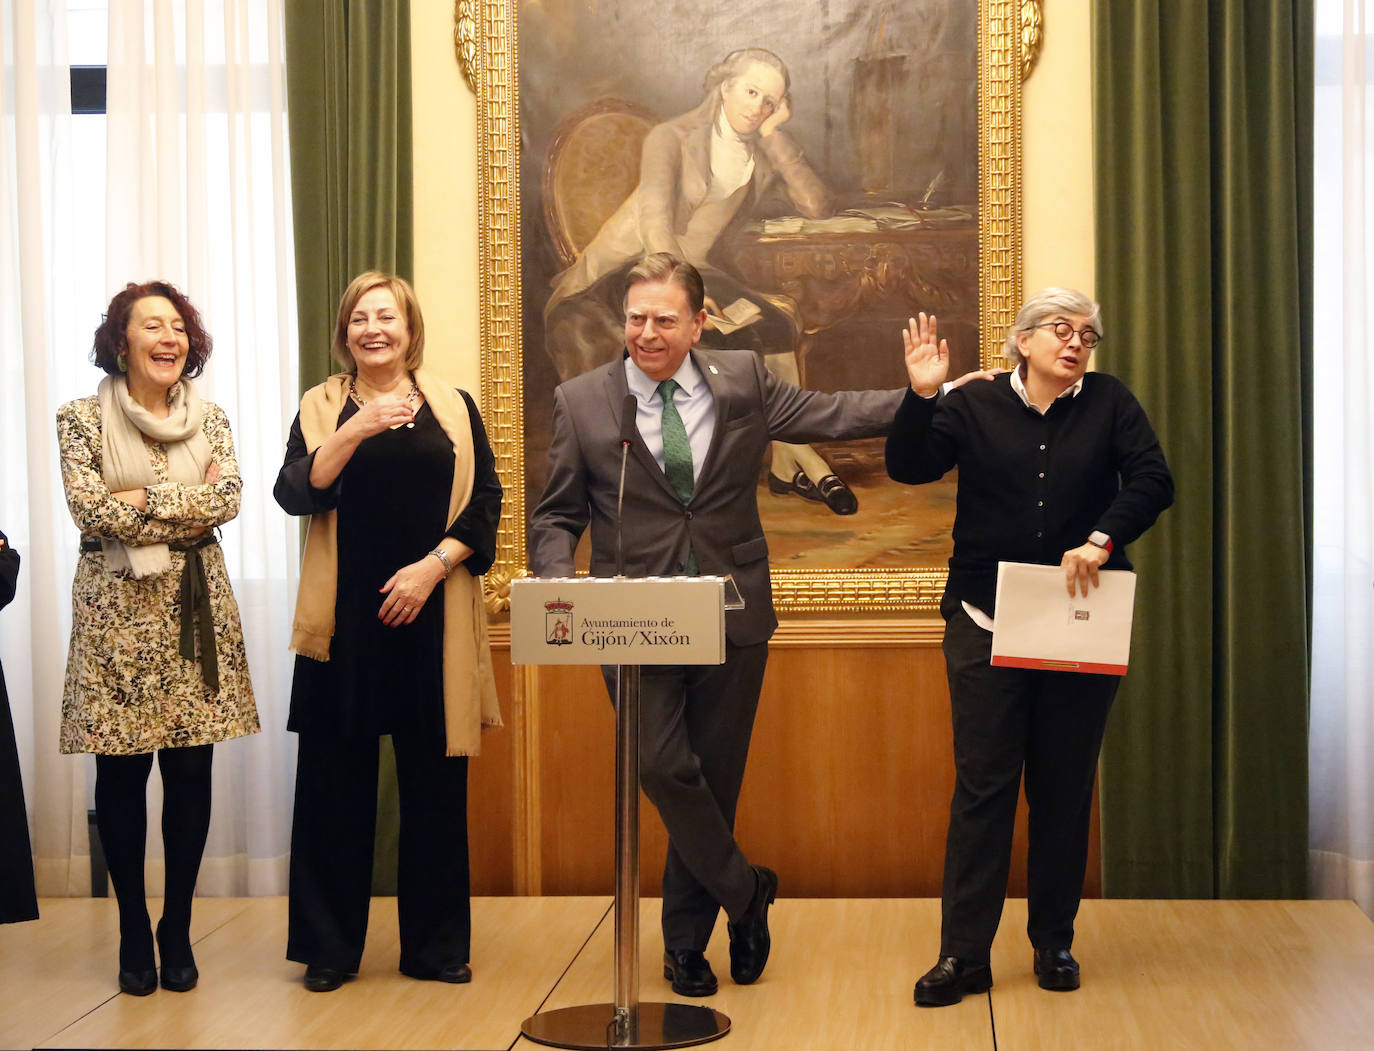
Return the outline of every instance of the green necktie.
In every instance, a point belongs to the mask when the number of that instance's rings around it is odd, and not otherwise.
[[[690,500],[694,486],[694,471],[690,445],[682,419],[674,404],[673,395],[679,386],[672,378],[661,382],[657,388],[663,405],[661,427],[664,451],[664,466],[666,477],[684,505]],[[685,571],[687,575],[696,576],[699,570],[694,551],[690,550]]]
[[[684,504],[690,500],[694,486],[694,474],[691,450],[683,421],[674,404],[673,395],[679,386],[675,380],[667,379],[658,384],[657,389],[662,401],[662,417],[661,426],[664,454],[664,468],[668,481]]]

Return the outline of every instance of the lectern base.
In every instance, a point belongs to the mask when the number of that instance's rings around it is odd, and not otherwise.
[[[608,1048],[663,1049],[687,1047],[719,1039],[729,1031],[731,1023],[727,1016],[709,1007],[674,1003],[647,1003],[638,1004],[638,1024],[634,1031],[622,1033],[615,1032],[615,1004],[605,1003],[568,1007],[534,1015],[522,1022],[522,1033],[531,1040],[549,1046],[587,1051],[604,1051]]]

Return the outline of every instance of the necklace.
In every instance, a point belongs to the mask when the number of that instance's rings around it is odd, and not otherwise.
[[[361,408],[367,403],[358,393],[356,383],[356,376],[350,377],[348,397]],[[413,406],[420,398],[420,392],[412,374],[409,389],[405,396],[406,404]],[[415,425],[413,421],[404,424],[407,429],[413,429]]]

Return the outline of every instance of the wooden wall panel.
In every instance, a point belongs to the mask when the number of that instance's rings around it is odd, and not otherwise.
[[[749,856],[776,868],[792,896],[931,896],[938,893],[949,797],[953,782],[951,736],[942,657],[937,647],[852,650],[790,647],[772,649],[737,824],[737,833]]]
[[[516,768],[513,758],[516,743],[512,731],[512,679],[508,647],[493,648],[494,669],[505,728],[483,731],[481,754],[469,761],[468,809],[471,894],[482,896],[515,894],[514,861],[514,840],[516,829]]]
[[[539,700],[540,749],[542,893],[548,894],[605,894],[614,891],[614,844],[615,730],[614,711],[598,667],[552,667],[541,669]],[[658,894],[667,837],[656,811],[641,792],[641,884],[643,894]]]
[[[954,777],[947,685],[938,644],[824,645],[775,642],[772,647],[737,820],[737,835],[750,859],[777,869],[788,897],[939,896],[949,801]],[[536,737],[529,772],[534,807],[529,830],[537,869],[525,886],[515,874],[516,892],[551,894],[606,894],[613,890],[614,715],[598,669],[583,667],[541,667],[525,724]],[[667,837],[655,811],[641,793],[641,862],[643,894],[657,895]],[[509,730],[503,733],[508,742],[493,747],[488,734],[481,763],[500,755],[512,765],[509,777],[483,776],[484,791],[521,793]],[[1025,894],[1025,802],[1021,799],[1009,893]],[[1100,896],[1100,853],[1095,801],[1086,896]],[[503,711],[510,726],[508,651],[494,652],[502,684]],[[477,840],[482,833],[475,776],[473,788],[474,893],[478,893]],[[483,871],[499,881],[511,880],[512,867],[491,859]],[[508,841],[493,827],[492,842]]]

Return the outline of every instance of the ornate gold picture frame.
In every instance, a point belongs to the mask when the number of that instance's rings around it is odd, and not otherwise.
[[[518,0],[456,0],[455,49],[477,96],[481,250],[480,296],[484,417],[507,493],[498,539],[498,561],[486,578],[493,607],[502,608],[506,584],[525,573],[526,439],[521,249]],[[984,367],[1000,362],[1002,337],[1019,304],[1021,293],[1021,84],[1036,59],[1041,31],[1041,0],[981,0],[977,14],[978,208],[977,216],[978,358]],[[779,612],[899,611],[935,614],[946,576],[944,568],[790,569],[773,565],[774,603]]]

